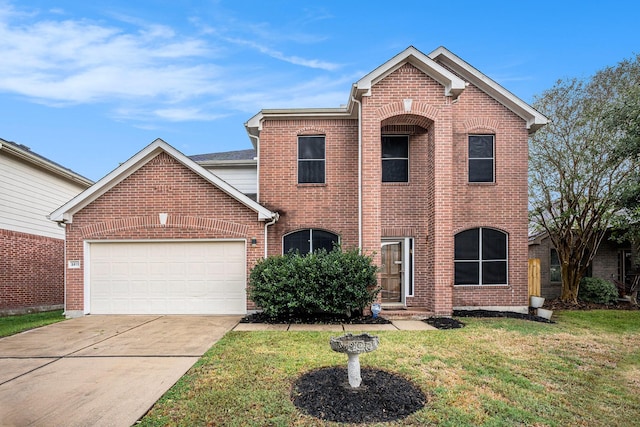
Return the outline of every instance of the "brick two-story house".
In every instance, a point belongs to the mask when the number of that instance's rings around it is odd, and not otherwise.
[[[67,224],[67,259],[75,262],[67,272],[67,315],[98,313],[243,313],[256,307],[246,297],[247,272],[262,255],[285,253],[292,249],[306,252],[338,242],[344,247],[361,247],[380,267],[381,302],[388,308],[413,308],[439,315],[449,315],[454,308],[481,307],[525,309],[527,305],[527,137],[547,122],[545,117],[442,46],[427,56],[411,46],[353,84],[344,108],[263,110],[244,124],[255,149],[257,182],[251,198],[195,161],[158,139],[72,201],[55,211],[50,218]]]

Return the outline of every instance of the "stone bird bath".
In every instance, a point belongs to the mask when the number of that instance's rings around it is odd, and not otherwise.
[[[377,349],[379,344],[379,338],[368,334],[352,335],[351,333],[338,337],[331,337],[330,341],[330,345],[333,351],[348,354],[348,380],[351,387],[356,388],[360,387],[361,381],[361,372],[359,360],[359,354],[367,352],[371,352]]]

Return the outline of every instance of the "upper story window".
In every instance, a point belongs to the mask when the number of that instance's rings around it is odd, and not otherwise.
[[[325,184],[325,136],[298,136],[298,183],[301,184],[313,183],[318,184]]]
[[[297,251],[302,255],[324,248],[329,252],[333,249],[334,245],[339,243],[339,239],[338,235],[327,231],[315,229],[304,229],[285,235],[283,239],[283,251],[285,254],[291,251]]]
[[[495,159],[494,150],[494,135],[469,135],[468,161],[469,163],[469,182],[474,183],[490,183],[495,182],[494,175],[494,163]]]
[[[382,135],[382,182],[409,182],[409,136],[405,135]]]
[[[489,228],[476,228],[463,231],[455,235],[454,246],[455,268],[454,285],[502,285],[507,284],[507,234],[501,231]]]

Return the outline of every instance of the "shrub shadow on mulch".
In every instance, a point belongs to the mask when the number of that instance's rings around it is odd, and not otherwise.
[[[358,388],[353,388],[349,385],[347,369],[340,367],[327,367],[308,372],[299,377],[292,387],[291,398],[294,405],[310,416],[333,422],[354,423],[386,422],[402,419],[425,406],[427,399],[423,392],[416,386],[408,380],[399,375],[387,371],[370,368],[361,368],[362,385]]]

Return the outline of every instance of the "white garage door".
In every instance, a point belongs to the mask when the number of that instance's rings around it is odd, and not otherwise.
[[[90,244],[89,261],[90,265],[89,278],[89,311],[94,314],[246,314],[246,281],[245,244],[241,241],[224,242],[173,241],[169,242],[103,242]]]

